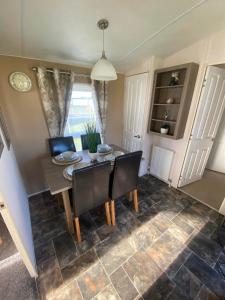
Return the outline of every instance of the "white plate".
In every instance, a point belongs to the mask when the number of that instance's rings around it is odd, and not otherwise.
[[[55,160],[58,161],[72,161],[77,160],[79,159],[79,155],[75,152],[71,151],[68,151],[64,152],[56,156],[55,155]]]
[[[115,157],[116,157],[126,154],[124,152],[120,151],[114,151],[114,153],[113,153]]]
[[[117,157],[124,154],[124,152],[120,151],[115,151],[112,153],[104,156],[104,157],[102,156],[98,157],[97,160],[99,162],[107,161],[111,161],[113,163],[116,157]]]
[[[79,163],[82,159],[82,156],[80,155],[78,155],[78,158],[74,160],[68,160],[70,161],[62,160],[57,160],[54,158],[52,158],[52,162],[55,164],[60,165],[68,165],[75,164]]]
[[[84,162],[80,163],[72,165],[71,165],[67,167],[63,170],[63,175],[66,179],[71,180],[72,180],[72,175],[74,170],[80,169],[90,165],[90,163]]]

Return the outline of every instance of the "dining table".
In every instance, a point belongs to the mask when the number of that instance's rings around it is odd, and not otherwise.
[[[70,202],[69,191],[72,187],[72,182],[64,177],[63,172],[68,165],[60,165],[53,163],[52,157],[48,154],[42,158],[41,163],[42,167],[47,188],[48,188],[52,196],[53,195],[62,194],[63,203],[65,211],[67,226],[68,231],[71,235],[74,231],[72,212],[71,204]],[[88,150],[76,151],[82,158],[82,162],[94,164],[88,154]],[[110,144],[114,152],[115,151],[121,151],[127,154],[127,151],[116,145]]]

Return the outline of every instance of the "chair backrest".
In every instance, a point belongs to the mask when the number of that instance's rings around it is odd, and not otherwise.
[[[67,136],[69,137],[60,137],[50,138],[49,140],[49,144],[51,156],[55,156],[58,155],[63,152],[69,151],[73,151],[75,152],[76,150],[73,138],[72,136]]]
[[[82,149],[85,150],[89,149],[87,135],[85,134],[83,135],[81,135],[81,137]],[[101,138],[100,133],[96,133],[97,137],[97,143],[100,144],[101,144]]]
[[[138,174],[142,155],[142,151],[138,151],[134,152],[123,155],[120,156],[115,159],[115,163],[113,171],[110,178],[110,182],[109,195],[111,199],[116,199],[129,192],[137,188],[138,180]]]
[[[75,216],[77,217],[83,213],[87,212],[92,209],[108,201],[109,182],[109,178],[111,170],[110,162],[106,162],[98,163],[78,170],[74,170],[72,180],[73,204]]]

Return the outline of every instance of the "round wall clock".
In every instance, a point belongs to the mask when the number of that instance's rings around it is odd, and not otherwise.
[[[9,79],[10,85],[16,90],[22,92],[26,92],[31,90],[32,85],[31,80],[25,73],[21,72],[14,72],[10,74]]]

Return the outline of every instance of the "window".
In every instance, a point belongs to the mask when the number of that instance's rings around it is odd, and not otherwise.
[[[79,85],[75,84],[72,94],[68,118],[64,134],[66,136],[73,136],[75,144],[77,151],[82,150],[80,134],[85,134],[85,129],[84,124],[90,121],[96,121],[96,117],[95,113],[91,87],[84,85]]]

